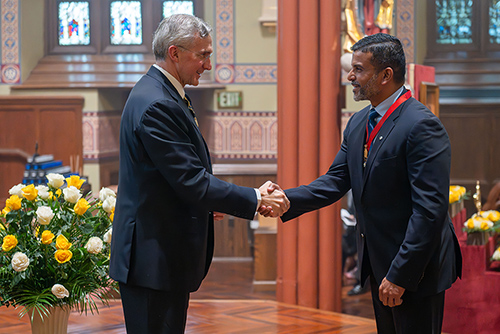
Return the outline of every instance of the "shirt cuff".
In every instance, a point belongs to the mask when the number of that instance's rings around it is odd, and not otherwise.
[[[261,204],[262,198],[260,192],[257,188],[254,188],[254,189],[256,193],[257,202],[257,206],[255,211],[257,212]]]

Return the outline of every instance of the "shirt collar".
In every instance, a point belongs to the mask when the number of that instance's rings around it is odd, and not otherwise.
[[[388,110],[391,106],[398,98],[401,94],[403,92],[404,86],[402,86],[395,92],[385,100],[382,102],[376,107],[375,108],[380,116],[383,117]]]
[[[156,68],[167,77],[167,79],[171,82],[178,92],[182,99],[184,99],[185,95],[185,91],[183,87],[179,81],[172,75],[170,73],[160,66],[156,64],[154,64],[152,65]]]

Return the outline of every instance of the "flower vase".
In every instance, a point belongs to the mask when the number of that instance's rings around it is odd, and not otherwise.
[[[67,334],[68,321],[71,311],[70,307],[49,307],[48,310],[50,313],[42,319],[38,313],[39,312],[34,311],[33,320],[31,323],[32,334]]]
[[[489,233],[485,232],[478,231],[476,232],[471,232],[467,233],[467,245],[485,245],[487,242],[489,237]]]

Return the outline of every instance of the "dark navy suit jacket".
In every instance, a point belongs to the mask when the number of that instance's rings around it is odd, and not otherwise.
[[[151,67],[147,74],[142,77],[131,91],[122,115],[120,134],[120,150],[119,181],[111,247],[110,276],[120,282],[160,290],[182,289],[186,291],[195,291],[199,287],[209,268],[213,253],[214,242],[213,211],[221,212],[248,219],[254,218],[257,201],[255,189],[236,186],[213,177],[208,148],[191,113],[175,88],[157,68]]]
[[[365,167],[363,167],[363,151],[369,106],[352,116],[346,127],[341,147],[327,173],[306,186],[285,190],[292,206],[281,219],[286,221],[305,213],[328,205],[339,200],[351,187],[357,216],[358,242],[358,257],[361,268],[361,282],[372,272],[379,285],[384,277],[393,283],[423,295],[430,295],[446,290],[461,274],[461,255],[459,245],[448,212],[451,151],[448,135],[439,119],[417,100],[411,98],[398,107],[385,122],[373,142]]]

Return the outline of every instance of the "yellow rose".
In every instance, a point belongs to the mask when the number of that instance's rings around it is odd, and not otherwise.
[[[75,213],[79,215],[83,215],[90,207],[86,199],[82,198],[78,200],[79,201],[75,204],[74,209]]]
[[[17,246],[18,242],[17,238],[13,235],[7,235],[3,238],[2,249],[4,251],[9,251],[15,247]]]
[[[499,212],[495,210],[490,210],[487,218],[493,222],[500,220],[500,212]]]
[[[467,227],[467,228],[472,229],[474,228],[474,223],[473,219],[469,218],[466,223]]]
[[[463,196],[464,196],[466,192],[466,188],[461,186],[455,185],[450,185],[449,190],[449,203],[452,203],[460,201]]]
[[[86,180],[84,179],[80,179],[80,177],[76,175],[72,175],[68,178],[66,178],[67,186],[68,187],[73,186],[77,188],[78,189],[80,189],[82,185]]]
[[[455,192],[451,192],[453,193],[450,193],[449,198],[449,203],[453,203],[458,201],[459,199],[459,194]]]
[[[113,222],[114,218],[115,210],[115,208],[113,208],[111,214],[110,212],[110,216],[109,217],[112,222]]]
[[[38,194],[38,191],[33,184],[30,184],[22,189],[23,193],[23,197],[30,201],[31,201],[35,200]]]
[[[482,230],[486,230],[489,229],[490,226],[489,226],[488,222],[484,221],[481,221],[481,223],[480,227]]]
[[[46,245],[52,243],[55,236],[52,232],[48,230],[44,230],[42,233],[41,239],[41,243]]]
[[[19,210],[21,207],[21,199],[16,195],[11,195],[6,201],[6,207],[7,207],[11,210]]]
[[[2,211],[2,215],[5,215],[11,211],[11,209],[7,207],[5,207]]]
[[[60,197],[62,193],[62,190],[60,189],[59,188],[56,192],[56,197]]]
[[[70,250],[57,250],[54,255],[54,256],[58,263],[61,263],[59,264],[65,263],[71,260],[73,254],[72,253]]]
[[[56,248],[59,250],[68,250],[71,246],[72,244],[68,242],[67,238],[63,235],[61,234],[57,236],[56,241]]]

